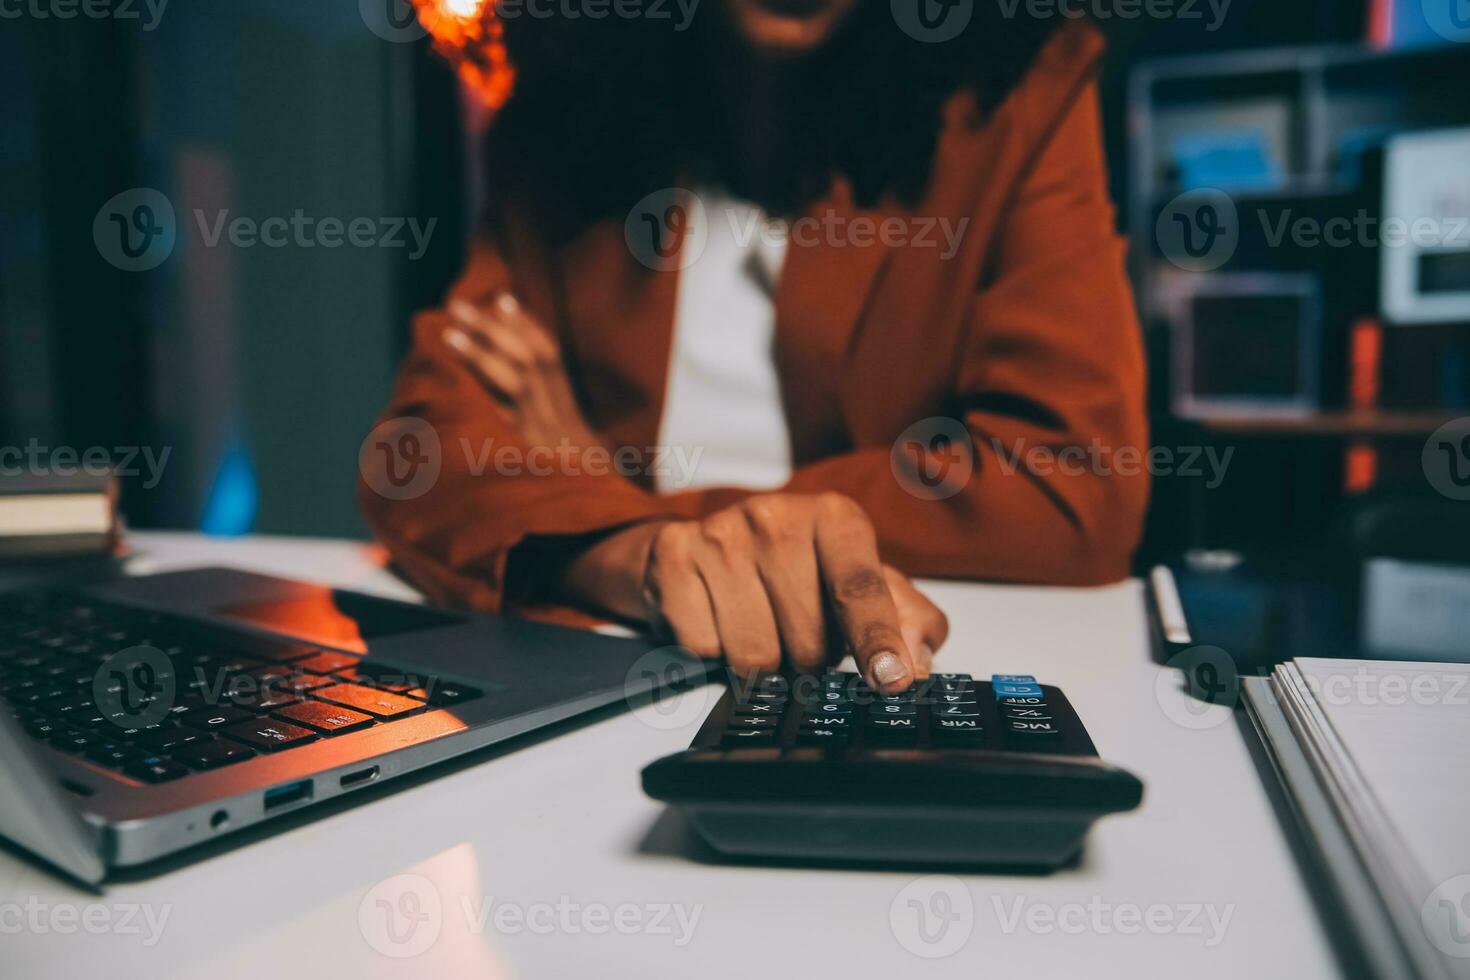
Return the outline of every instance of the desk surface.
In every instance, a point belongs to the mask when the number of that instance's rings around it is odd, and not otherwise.
[[[1177,675],[1151,663],[1138,583],[1081,591],[928,582],[925,588],[950,616],[953,634],[940,660],[948,670],[1030,672],[1065,689],[1105,757],[1134,771],[1147,785],[1142,809],[1097,824],[1078,868],[1043,877],[803,870],[701,863],[676,818],[639,791],[638,772],[648,761],[686,746],[704,713],[707,691],[568,728],[396,791],[387,785],[365,804],[286,819],[283,833],[266,834],[90,896],[8,852],[0,852],[0,973],[15,977],[281,978],[298,977],[646,978],[677,976],[860,976],[1008,977],[1324,977],[1337,973],[1327,942],[1235,723],[1195,728]],[[357,544],[293,539],[208,540],[195,535],[136,534],[135,572],[219,563],[398,596],[409,594]]]

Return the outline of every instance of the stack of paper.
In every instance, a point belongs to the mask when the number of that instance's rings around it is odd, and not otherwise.
[[[1354,932],[1366,966],[1379,976],[1470,979],[1470,666],[1459,664],[1318,659],[1297,659],[1277,667],[1270,679],[1251,678],[1245,684],[1247,706]]]

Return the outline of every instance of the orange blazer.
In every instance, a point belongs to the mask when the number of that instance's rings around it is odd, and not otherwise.
[[[839,491],[859,501],[875,524],[884,560],[910,575],[1084,585],[1126,577],[1146,507],[1144,376],[1140,334],[1106,183],[1095,76],[1102,45],[1094,30],[1074,25],[1059,30],[998,109],[978,120],[968,93],[951,98],[926,196],[908,208],[889,199],[860,209],[841,180],[805,214],[853,229],[853,219],[905,218],[916,239],[908,245],[793,235],[776,295],[775,354],[794,459],[788,493]],[[437,436],[437,473],[426,490],[380,493],[390,455],[363,450],[359,498],[367,520],[402,569],[434,599],[492,609],[523,604],[506,577],[539,550],[518,547],[529,540],[588,534],[656,517],[700,517],[754,492],[727,487],[659,494],[648,477],[566,471],[541,475],[483,465],[498,450],[530,451],[493,400],[441,340],[445,314],[422,312],[383,419],[421,418]],[[585,416],[610,446],[653,447],[658,439],[679,273],[652,270],[630,255],[620,215],[589,227],[569,243],[552,249],[522,220],[480,234],[451,296],[481,303],[506,288],[558,332]],[[939,416],[961,419],[971,438],[973,470],[951,497],[913,492],[891,457],[896,438],[917,421]],[[927,219],[965,220],[955,255],[916,240]]]

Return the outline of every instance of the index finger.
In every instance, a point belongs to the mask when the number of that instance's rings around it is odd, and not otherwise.
[[[816,525],[815,544],[822,575],[838,625],[864,677],[877,692],[894,693],[909,688],[917,674],[916,665],[902,637],[897,609],[890,593],[877,550],[876,536],[861,509],[849,499],[838,496],[831,499],[824,498]]]

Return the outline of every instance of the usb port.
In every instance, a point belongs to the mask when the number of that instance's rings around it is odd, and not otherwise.
[[[371,782],[376,779],[379,774],[379,766],[373,766],[366,769],[347,774],[341,777],[340,783],[341,789],[348,789]]]
[[[268,812],[298,803],[312,800],[313,786],[311,779],[299,782],[275,787],[266,791],[264,799],[264,810]]]

